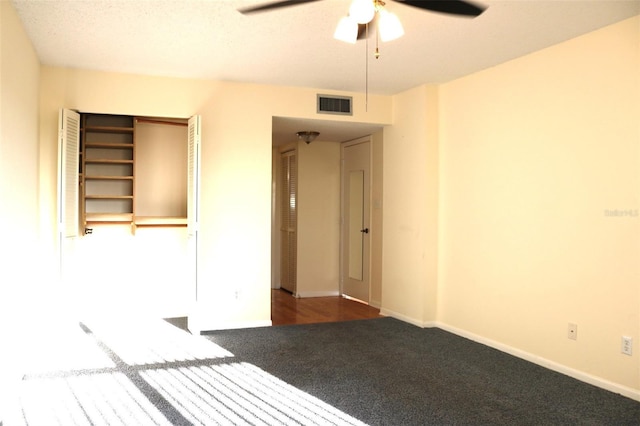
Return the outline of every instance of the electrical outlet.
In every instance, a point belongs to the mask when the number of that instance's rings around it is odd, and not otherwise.
[[[632,355],[632,338],[627,336],[623,336],[622,339],[622,343],[621,352],[624,354],[628,355]]]
[[[571,323],[569,323],[568,326],[568,335],[567,337],[572,340],[577,340],[577,324]]]

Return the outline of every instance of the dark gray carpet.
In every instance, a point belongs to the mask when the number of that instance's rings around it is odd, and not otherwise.
[[[390,318],[322,324],[286,326],[211,332],[207,337],[234,354],[237,360],[251,363],[306,392],[371,425],[640,425],[640,403],[571,378],[439,329],[424,329]]]

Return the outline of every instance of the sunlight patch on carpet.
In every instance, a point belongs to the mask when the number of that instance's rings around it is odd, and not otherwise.
[[[201,336],[192,335],[164,321],[158,320],[135,319],[127,318],[116,320],[109,318],[108,320],[102,319],[92,319],[85,322],[95,336],[128,365],[145,365],[179,361],[189,361],[233,357],[233,354]]]
[[[180,411],[182,415],[195,425],[225,424],[234,425],[242,424],[265,425],[338,425],[353,426],[365,424],[312,396],[288,384],[253,365],[246,363],[226,363],[213,366],[189,367],[174,369],[153,370],[141,372],[141,376],[157,390]]]
[[[100,373],[100,374],[65,377],[32,379],[21,382],[20,399],[22,416],[17,416],[11,424],[35,426],[92,425],[168,425],[172,424],[163,415],[123,373]]]
[[[236,361],[232,353],[206,338],[192,335],[161,320],[84,320],[67,330],[61,329],[46,338],[52,342],[51,347],[41,347],[41,361],[15,387],[15,403],[8,417],[3,418],[4,426],[131,425],[301,425],[322,425],[359,426],[363,423],[301,390],[294,387],[250,363]]]
[[[74,325],[66,327],[60,327],[53,333],[44,333],[31,341],[24,351],[24,368],[22,373],[27,375],[42,374],[55,371],[68,371],[115,367],[115,365],[105,353],[96,346],[93,338],[85,333],[80,327]]]

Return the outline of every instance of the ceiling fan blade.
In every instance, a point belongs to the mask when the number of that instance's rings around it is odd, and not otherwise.
[[[265,11],[297,5],[312,2],[319,1],[321,0],[283,0],[254,6],[238,9],[238,11],[244,14],[248,14]]]
[[[458,0],[394,0],[404,4],[422,9],[450,14],[475,17],[479,16],[486,8],[466,1]]]

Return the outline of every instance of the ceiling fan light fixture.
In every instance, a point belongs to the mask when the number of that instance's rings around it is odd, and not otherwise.
[[[383,42],[386,42],[394,40],[404,35],[404,30],[400,21],[396,15],[383,9],[379,10],[379,27],[380,37]]]
[[[296,134],[299,140],[301,140],[308,144],[314,140],[319,136],[319,132],[315,131],[300,131],[296,133]]]
[[[375,5],[373,0],[353,0],[349,10],[349,14],[356,23],[362,24],[366,24],[372,21],[376,12]]]
[[[334,33],[334,38],[341,41],[349,43],[355,44],[357,40],[358,28],[358,23],[349,16],[344,16],[339,22]]]

